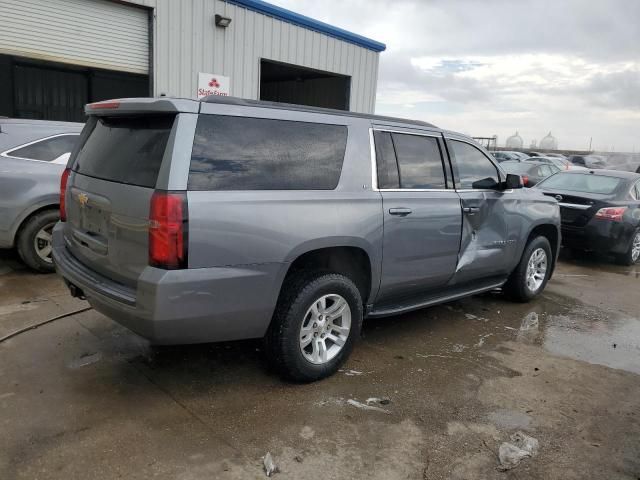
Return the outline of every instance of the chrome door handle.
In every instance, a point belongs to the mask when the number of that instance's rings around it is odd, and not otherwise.
[[[389,214],[393,215],[404,216],[408,215],[412,213],[412,210],[409,208],[399,207],[395,207],[397,208],[390,208],[389,210]]]
[[[478,207],[463,207],[463,212],[466,213],[473,215],[474,214],[480,211],[480,208]]]

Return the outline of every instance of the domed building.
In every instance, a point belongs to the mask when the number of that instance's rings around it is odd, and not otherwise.
[[[549,132],[540,142],[540,146],[539,147],[540,149],[551,150],[557,150],[558,146],[558,142],[556,138]]]
[[[522,149],[523,147],[523,140],[522,138],[516,130],[516,132],[513,136],[508,137],[505,143],[506,148],[515,149]]]

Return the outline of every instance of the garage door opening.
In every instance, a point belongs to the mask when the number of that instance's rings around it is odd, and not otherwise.
[[[91,68],[78,67],[51,62],[33,60],[19,57],[0,55],[0,83],[4,87],[0,93],[0,115],[17,118],[85,122],[84,104],[107,99],[129,97],[146,97],[150,95],[149,75],[145,75]]]
[[[343,110],[349,110],[350,77],[324,71],[309,69],[287,64],[265,60],[261,60],[260,85],[260,99],[270,101],[313,106]]]

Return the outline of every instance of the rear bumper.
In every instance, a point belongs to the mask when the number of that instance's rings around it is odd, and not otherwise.
[[[631,226],[623,222],[615,222],[607,220],[592,219],[585,227],[574,227],[566,225],[562,225],[562,244],[567,247],[594,251],[602,253],[608,253],[621,254],[626,252],[629,247],[633,230]]]
[[[53,256],[57,270],[67,283],[81,289],[88,301],[96,310],[156,344],[180,344],[222,341],[262,337],[266,333],[277,299],[280,285],[286,266],[280,263],[178,270],[165,270],[149,267],[144,270],[139,278],[135,289],[115,282],[93,271],[75,258],[66,247],[63,236],[62,225],[58,222],[53,233]]]

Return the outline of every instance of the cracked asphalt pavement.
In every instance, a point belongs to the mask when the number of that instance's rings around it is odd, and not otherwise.
[[[306,385],[286,384],[265,367],[259,341],[157,348],[96,312],[91,310],[26,332],[0,344],[0,479],[212,479],[266,478],[260,458],[270,451],[280,471],[275,478],[434,479],[640,479],[640,266],[622,268],[598,257],[563,258],[543,297],[529,304],[514,304],[493,293],[399,316],[365,322],[362,338],[340,373],[324,381]],[[0,336],[86,305],[70,297],[58,276],[33,274],[24,268],[10,251],[0,253]],[[539,440],[539,453],[506,472],[498,471],[498,447],[519,430]]]

